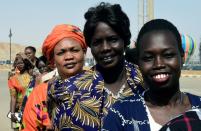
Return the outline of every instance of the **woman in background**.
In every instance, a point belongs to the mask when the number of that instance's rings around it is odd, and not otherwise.
[[[8,79],[11,79],[9,78],[17,73],[19,73],[19,70],[17,68],[17,64],[16,66],[17,62],[16,64],[18,57],[22,57],[20,55],[21,52],[20,52],[16,54],[15,59],[13,63],[11,71],[8,72]]]
[[[41,83],[43,82],[42,79],[42,77],[46,74],[52,70],[48,67],[47,63],[47,59],[43,56],[41,56],[41,58],[40,56],[36,62],[36,66],[40,73],[41,74],[39,74],[36,76],[34,76],[32,77],[28,87],[26,91],[26,93],[23,100],[21,110],[22,116],[23,114],[24,108],[26,104],[28,98],[34,88],[35,87]]]
[[[24,52],[25,54],[32,63],[34,66],[35,68],[36,65],[36,61],[37,63],[38,59],[35,55],[36,53],[36,48],[32,46],[27,46],[26,48],[25,46]]]
[[[28,87],[29,83],[31,79],[30,70],[33,69],[33,65],[32,64],[28,59],[24,53],[18,53],[17,57],[14,62],[16,67],[19,71],[19,73],[17,73],[8,80],[8,86],[10,90],[11,99],[10,103],[11,121],[16,123],[15,127],[13,128],[19,129],[21,120],[17,118],[15,114],[20,113],[21,108],[23,99],[25,95],[25,93]]]

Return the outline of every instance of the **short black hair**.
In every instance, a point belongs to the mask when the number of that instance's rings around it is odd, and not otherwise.
[[[38,69],[39,65],[40,60],[41,61],[45,63],[47,66],[48,63],[46,62],[48,62],[46,57],[43,55],[41,56],[40,56],[36,62],[36,64],[35,64]]]
[[[136,46],[137,56],[139,56],[139,49],[140,41],[143,36],[144,35],[149,32],[159,30],[167,30],[173,33],[173,34],[176,38],[178,44],[178,48],[181,54],[181,56],[184,56],[184,51],[182,47],[181,38],[181,36],[178,30],[175,25],[174,25],[170,22],[168,20],[162,19],[156,19],[152,20],[143,25],[143,26],[140,31],[137,38]]]
[[[24,48],[26,49],[25,50],[29,49],[33,51],[35,54],[36,52],[36,48],[32,46],[28,46]]]
[[[86,42],[89,47],[91,46],[91,40],[94,34],[95,29],[97,25],[99,22],[103,22],[109,25],[124,41],[124,45],[125,47],[130,44],[131,33],[130,32],[130,24],[128,16],[123,12],[120,5],[118,4],[110,5],[112,4],[108,3],[101,2],[98,6],[89,8],[89,10],[85,13],[84,18],[85,16],[86,22],[84,28],[84,34]]]

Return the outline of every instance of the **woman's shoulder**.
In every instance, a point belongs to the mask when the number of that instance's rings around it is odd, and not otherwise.
[[[137,66],[136,64],[126,61],[125,59],[125,66],[131,68],[132,69],[139,70],[138,64]]]
[[[128,82],[131,83],[129,84],[134,86],[134,88],[132,87],[133,92],[137,93],[136,92],[140,94],[145,90],[143,86],[144,84],[143,78],[138,66],[139,65],[136,65],[132,63],[126,62],[125,60],[125,65],[127,72]]]
[[[83,73],[79,74],[73,78],[68,80],[71,81],[72,81],[75,86],[79,89],[86,89],[91,87],[93,83],[94,79],[95,81],[96,76],[95,71],[89,70],[85,70]],[[75,80],[72,80],[73,79]]]
[[[141,80],[142,78],[142,77],[141,73],[139,69],[139,66],[135,64],[125,61],[125,65],[126,69],[130,71],[130,72],[136,74],[134,75],[138,75],[136,76],[140,78]]]
[[[13,80],[17,78],[19,75],[20,74],[14,74],[8,78],[10,79],[8,80]]]
[[[190,98],[188,99],[192,99],[201,100],[201,96],[196,95],[191,93],[184,92],[184,94],[185,94]]]
[[[47,90],[48,84],[49,83],[41,83],[39,84],[34,88],[36,91]]]
[[[29,97],[33,97],[31,96],[36,97],[38,97],[39,100],[41,98],[46,99],[47,93],[48,84],[46,83],[42,83],[40,84],[39,84],[34,88]],[[36,99],[38,98],[33,98]]]
[[[58,96],[61,95],[69,95],[74,92],[82,92],[82,94],[86,92],[90,92],[92,83],[93,83],[93,71],[89,70],[85,70],[81,73],[79,73],[74,76],[71,77],[67,79],[63,80],[59,77],[55,77],[55,78],[49,81],[48,82],[48,96],[54,96],[56,100]],[[75,96],[80,93],[75,93],[77,94],[72,96]]]
[[[175,130],[173,131],[185,130],[187,126],[188,127],[192,129],[194,130],[192,131],[200,131],[201,119],[200,120],[201,116],[201,109],[191,109],[193,110],[189,110],[178,116],[171,120],[160,129],[160,131],[167,131],[167,130],[171,131]]]
[[[201,96],[199,96],[194,94],[188,93],[184,93],[187,95],[192,106],[192,108],[197,108],[197,107],[201,108]]]

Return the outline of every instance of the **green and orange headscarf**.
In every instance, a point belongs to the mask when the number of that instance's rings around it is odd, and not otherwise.
[[[71,38],[79,42],[82,48],[86,50],[87,48],[87,46],[85,42],[85,38],[84,38],[83,34],[79,28],[73,25],[63,24],[59,25],[57,25],[53,28],[52,32],[48,35],[43,44],[42,49],[43,54],[47,59],[50,63],[53,63],[53,52],[55,47],[58,42],[65,38]]]

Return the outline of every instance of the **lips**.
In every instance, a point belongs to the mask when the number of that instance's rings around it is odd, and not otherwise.
[[[169,74],[165,73],[159,73],[161,74],[157,74],[152,76],[153,80],[154,81],[158,83],[163,83],[169,80],[170,77]]]
[[[114,57],[111,55],[109,56],[105,56],[100,59],[105,63],[111,63],[112,62]]]
[[[68,63],[64,65],[67,69],[71,69],[75,67],[76,63],[72,62],[74,63]]]

